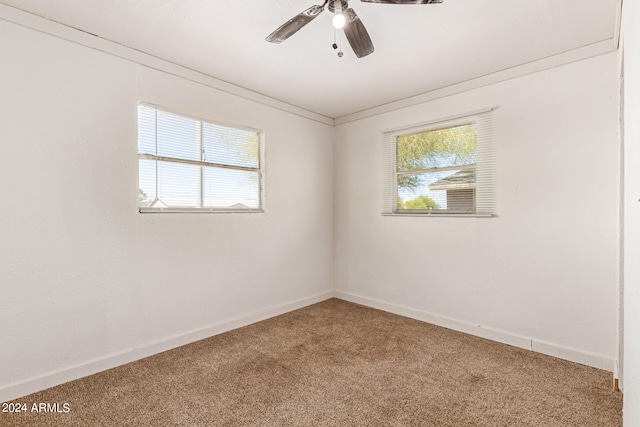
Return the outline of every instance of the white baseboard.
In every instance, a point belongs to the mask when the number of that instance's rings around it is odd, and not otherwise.
[[[537,341],[532,339],[470,323],[447,318],[411,308],[340,291],[328,291],[323,293],[217,323],[202,329],[148,343],[143,346],[116,353],[78,365],[24,380],[0,388],[0,402],[6,402],[45,389],[119,366],[203,339],[264,320],[329,299],[333,297],[363,305],[472,335],[601,369],[615,373],[616,362],[611,359],[552,344]]]
[[[336,290],[335,297],[341,299],[403,316],[494,341],[529,350],[611,372],[614,372],[614,360],[606,357],[592,354],[548,343],[537,341],[531,338],[493,329],[470,323],[448,318],[400,305],[389,303],[358,295]]]
[[[0,402],[6,402],[39,391],[100,372],[191,343],[280,315],[332,298],[334,294],[333,290],[320,294],[272,307],[263,310],[213,324],[201,329],[169,337],[134,348],[89,361],[85,363],[42,375],[4,386],[0,390]]]
[[[575,349],[569,348],[554,344],[532,340],[532,351],[544,354],[585,365],[604,370],[613,373],[615,360],[602,356],[584,352]]]
[[[614,390],[618,391],[623,392],[624,390],[622,379],[620,375],[620,371],[619,360],[614,360],[613,373],[613,380]]]

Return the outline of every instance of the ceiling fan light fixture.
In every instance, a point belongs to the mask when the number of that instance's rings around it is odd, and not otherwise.
[[[325,0],[321,5],[314,5],[305,10],[286,22],[269,35],[265,40],[272,43],[281,43],[290,37],[312,21],[322,12],[326,9],[335,14],[332,21],[334,27],[338,30],[342,29],[347,40],[358,58],[362,58],[374,52],[374,47],[370,37],[364,25],[354,10],[349,7],[349,0]],[[432,4],[441,3],[445,0],[362,0],[360,1],[368,3],[391,4]]]

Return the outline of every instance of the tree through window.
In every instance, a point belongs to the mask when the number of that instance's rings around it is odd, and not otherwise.
[[[139,123],[138,143],[139,149],[139,204],[141,212],[176,211],[261,211],[261,133],[255,130],[232,127],[199,120],[165,111],[152,106],[139,105],[138,111]]]
[[[431,125],[425,125],[385,132],[385,177],[384,212],[388,214],[448,214],[491,215],[495,214],[495,178],[494,151],[490,115],[490,109],[476,114],[444,121]]]
[[[434,130],[408,135],[398,136],[396,145],[398,206],[398,210],[438,210],[465,213],[475,213],[476,132],[473,124]]]

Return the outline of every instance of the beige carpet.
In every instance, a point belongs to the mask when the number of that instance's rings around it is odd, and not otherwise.
[[[18,399],[13,402],[37,403],[69,403],[69,413],[38,413],[0,414],[0,425],[147,426],[181,425],[188,426],[539,426],[565,426],[594,427],[621,426],[622,397],[612,390],[612,377],[610,373],[474,337],[391,314],[333,299],[303,309]]]

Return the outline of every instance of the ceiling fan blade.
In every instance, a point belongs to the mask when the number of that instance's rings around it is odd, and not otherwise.
[[[265,40],[274,43],[280,43],[287,39],[301,29],[315,18],[324,10],[324,6],[314,5],[291,19],[285,23],[269,35]]]
[[[360,0],[363,2],[375,3],[384,4],[433,4],[442,3],[444,0]]]
[[[369,35],[364,25],[352,8],[346,10],[345,16],[346,18],[346,23],[343,30],[347,39],[353,50],[358,58],[361,58],[370,54],[374,51],[374,47]]]

